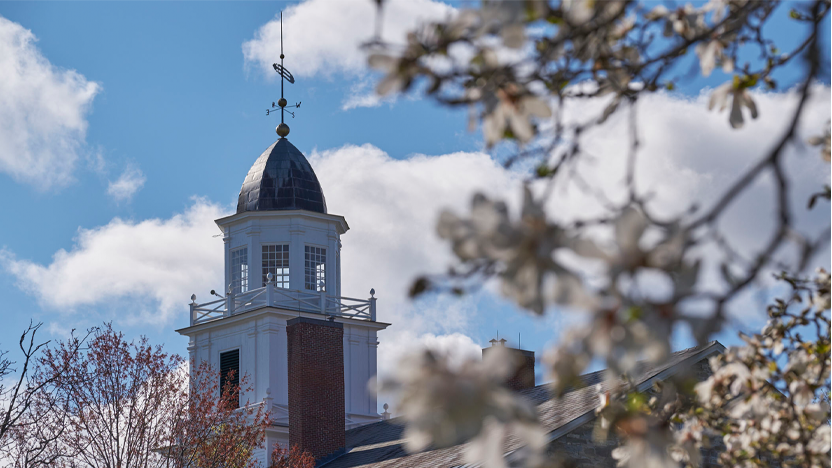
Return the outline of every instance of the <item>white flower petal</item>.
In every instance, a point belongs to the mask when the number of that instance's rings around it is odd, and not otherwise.
[[[720,86],[715,89],[711,95],[709,102],[708,109],[711,110],[716,107],[718,107],[720,111],[725,109],[727,102],[729,94],[733,87],[733,82],[727,82]]]
[[[721,46],[717,41],[713,40],[705,44],[700,43],[696,48],[696,53],[699,57],[700,61],[700,66],[703,76],[708,77],[714,69],[716,62],[716,57]]]
[[[742,112],[742,99],[738,93],[733,93],[733,98],[731,110],[729,118],[729,122],[733,128],[737,129],[742,127],[744,123]]]
[[[368,58],[368,63],[370,67],[376,69],[388,72],[390,72],[396,69],[398,65],[398,59],[388,55],[382,54],[371,54]]]
[[[638,243],[648,223],[643,213],[632,207],[627,207],[615,223],[615,233],[616,241],[623,256],[628,256],[638,252]]]
[[[756,104],[750,94],[747,90],[743,90],[740,94],[742,100],[742,104],[750,110],[751,116],[754,120],[758,117],[758,113],[757,109]]]
[[[551,107],[542,99],[535,97],[524,97],[520,104],[523,111],[540,118],[546,118],[551,117],[552,113]]]

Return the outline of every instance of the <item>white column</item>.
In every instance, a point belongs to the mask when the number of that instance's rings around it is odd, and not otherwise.
[[[285,321],[281,320],[279,324],[275,324],[269,327],[269,338],[270,342],[269,361],[269,371],[270,375],[269,382],[275,404],[288,405],[288,358],[287,337]]]
[[[334,226],[330,226],[327,242],[326,273],[326,282],[325,286],[328,295],[334,296],[338,295],[337,279],[335,266],[336,264],[336,253],[339,241],[336,233],[334,230]]]
[[[336,242],[336,253],[335,260],[336,258],[335,269],[335,278],[336,282],[335,285],[336,289],[334,295],[339,297],[342,296],[341,287],[341,251],[342,245],[339,237]]]
[[[249,255],[248,262],[249,260],[248,286],[249,290],[256,289],[262,287],[262,257],[261,252],[259,223],[255,220],[251,229],[245,233],[249,236],[248,249]]]
[[[231,253],[231,237],[228,232],[230,230],[224,227],[224,235],[223,239],[224,243],[224,273],[225,271],[224,283],[220,289],[223,294],[227,293],[231,282]]]
[[[248,375],[251,390],[244,393],[241,399],[243,402],[256,403],[262,400],[265,393],[264,389],[258,385],[259,376],[258,349],[258,332],[256,323],[252,323],[246,334],[244,341],[243,339],[241,358],[241,367],[240,371],[241,375]]]
[[[259,363],[261,372],[265,378],[261,378],[267,388],[271,388],[271,396],[275,404],[287,404],[287,377],[286,334],[285,325],[281,324],[277,318],[269,317],[267,323],[261,331],[260,340],[262,344],[263,353]]]
[[[198,364],[197,357],[197,352],[198,350],[196,342],[193,336],[190,335],[189,344],[187,348],[189,359],[189,382],[193,377],[195,369]]]
[[[377,375],[377,348],[378,350],[377,332],[370,329],[367,343],[368,349],[368,373],[370,379]],[[377,414],[377,399],[375,391],[368,391],[368,414]]]
[[[304,290],[304,238],[305,230],[294,219],[290,228],[290,257],[289,261],[290,265],[290,289],[297,290]]]
[[[366,368],[364,356],[364,351],[361,346],[363,338],[357,334],[349,336],[349,341],[351,368],[350,385],[351,388],[348,407],[348,411],[353,413],[366,414],[365,401],[365,396],[369,392],[367,388],[368,376],[366,372]]]
[[[215,363],[211,352],[211,342],[210,331],[204,335],[198,337],[197,342],[198,349],[196,355],[195,365],[199,366],[203,360],[205,362],[210,366],[219,371],[218,363]]]

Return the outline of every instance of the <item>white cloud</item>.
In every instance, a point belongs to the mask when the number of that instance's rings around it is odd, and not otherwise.
[[[421,335],[408,331],[402,331],[397,333],[394,345],[390,345],[390,340],[383,337],[382,345],[389,344],[380,350],[378,358],[379,368],[388,372],[382,372],[383,375],[390,375],[390,371],[395,369],[402,357],[410,353],[427,349],[448,357],[451,367],[457,367],[466,361],[480,358],[483,349],[468,336],[461,333],[453,333],[445,335],[436,335],[432,333],[426,333]],[[394,330],[384,331],[385,335]]]
[[[63,70],[52,65],[34,44],[36,40],[34,33],[0,16],[0,116],[0,170],[16,180],[31,184],[40,190],[69,183],[83,146],[88,123],[86,119],[93,99],[101,87],[73,70]]]
[[[492,293],[486,289],[479,298],[428,297],[414,305],[406,297],[411,280],[420,273],[445,271],[451,260],[449,246],[434,235],[438,210],[445,207],[467,214],[471,194],[478,189],[493,197],[506,199],[516,214],[523,174],[508,171],[484,153],[458,153],[436,156],[417,155],[397,161],[377,147],[368,144],[314,152],[308,155],[326,194],[329,212],[345,216],[352,229],[342,237],[342,287],[345,296],[366,298],[371,287],[377,289],[379,319],[394,325],[380,336],[379,369],[387,372],[394,361],[388,357],[432,340],[461,343],[459,349],[475,350],[475,342],[462,335],[476,333],[477,306]],[[58,251],[47,266],[15,258],[9,251],[0,256],[0,263],[17,278],[19,285],[49,307],[71,310],[84,306],[103,306],[124,299],[140,309],[138,319],[164,323],[175,313],[185,314],[188,296],[222,285],[222,243],[212,220],[225,214],[223,207],[198,199],[187,211],[171,218],[132,222],[115,219],[103,227],[80,230],[73,249]],[[784,115],[789,115],[796,101],[793,94],[755,94],[762,115],[739,132],[729,128],[727,117],[706,111],[706,96],[688,100],[660,94],[639,100],[642,145],[636,177],[641,190],[656,192],[656,207],[666,214],[684,208],[691,199],[704,200],[705,206],[782,133]],[[583,146],[592,157],[579,165],[580,174],[615,200],[622,201],[627,122],[613,120],[605,131],[589,135]],[[799,223],[810,230],[829,223],[828,206],[807,213],[804,197],[829,180],[829,166],[821,161],[815,147],[792,146],[785,155]],[[770,215],[770,181],[759,184],[727,218],[724,227],[741,248],[748,249],[759,244]],[[565,219],[602,212],[598,202],[573,185],[555,188],[549,211],[554,218]],[[802,140],[821,131],[830,113],[829,88],[818,88],[799,133]],[[584,101],[583,106],[567,109],[567,118],[584,118],[603,104]]]
[[[450,207],[460,210],[467,209],[470,194],[477,190],[500,197],[519,195],[520,175],[505,170],[485,153],[456,153],[439,156],[416,155],[404,160],[393,159],[379,148],[366,144],[362,146],[348,145],[338,149],[312,153],[309,157],[326,195],[329,212],[344,215],[352,228],[343,237],[342,265],[345,271],[342,277],[344,294],[354,297],[374,287],[379,298],[380,320],[400,318],[402,307],[409,303],[405,298],[412,279],[419,273],[444,270],[451,258],[449,247],[435,235],[435,224],[440,208]],[[458,323],[451,313],[444,321]],[[464,315],[464,309],[458,309],[459,315]]]
[[[368,91],[360,94],[352,93],[343,101],[341,109],[345,111],[356,108],[367,108],[378,107],[385,101],[393,102],[393,99],[384,98],[378,95],[373,91]]]
[[[380,378],[389,378],[394,376],[402,358],[413,353],[429,350],[448,358],[449,365],[453,368],[459,368],[461,364],[467,361],[479,359],[482,355],[481,346],[470,337],[461,333],[453,333],[445,335],[436,335],[432,333],[418,334],[408,330],[398,330],[394,328],[384,331],[378,353],[378,366]],[[396,415],[397,409],[394,404],[399,400],[397,392],[383,392],[378,395],[379,407],[388,402],[390,406],[390,412]]]
[[[396,99],[396,95],[381,96],[376,93],[374,87],[375,81],[369,77],[365,77],[356,80],[351,86],[349,94],[345,98],[342,103],[341,109],[345,111],[356,108],[378,107],[385,103],[393,104]]]
[[[186,211],[166,219],[150,219],[138,222],[116,218],[106,225],[91,229],[80,229],[71,250],[60,250],[55,253],[50,264],[44,266],[27,260],[18,259],[9,251],[0,249],[0,265],[16,277],[19,287],[35,296],[43,306],[63,312],[70,313],[81,307],[117,308],[121,319],[139,320],[149,323],[170,323],[173,313],[185,313],[190,294],[209,290],[214,285],[222,284],[223,243],[220,237],[212,237],[219,232],[212,221],[228,213],[220,206],[196,198]]]
[[[475,300],[446,297],[428,297],[414,304],[407,299],[407,291],[416,274],[444,271],[452,258],[449,247],[436,236],[434,227],[440,208],[451,207],[460,210],[467,209],[470,193],[482,191],[496,197],[517,196],[521,175],[505,170],[485,153],[456,153],[439,156],[416,155],[404,160],[393,159],[377,147],[368,144],[312,153],[309,158],[326,194],[329,212],[345,216],[352,228],[342,238],[342,289],[347,296],[362,297],[372,286],[377,291],[379,320],[394,323],[380,338],[379,367],[381,374],[389,373],[402,353],[417,348],[430,339],[445,340],[435,334],[452,336],[460,340],[471,328],[471,323],[477,314]],[[467,349],[480,348],[469,338]]]
[[[110,181],[108,185],[107,192],[116,202],[129,201],[143,186],[147,179],[139,168],[129,164],[118,179],[114,181]]]
[[[760,113],[759,119],[748,121],[743,129],[735,130],[729,126],[727,114],[707,111],[709,90],[704,90],[699,97],[687,99],[663,93],[642,97],[638,105],[640,149],[636,168],[636,183],[641,195],[651,194],[649,205],[661,216],[677,215],[696,202],[701,213],[709,209],[733,182],[759,159],[768,153],[782,136],[797,104],[796,93],[753,93]],[[803,143],[812,135],[820,134],[830,115],[830,88],[816,85],[798,130],[797,143],[787,146],[782,159],[790,188],[790,201],[796,224],[802,231],[816,236],[830,221],[828,207],[817,207],[810,212],[805,206],[809,196],[829,181],[829,165],[821,160],[818,150]],[[624,184],[628,152],[628,124],[626,112],[616,116],[602,128],[585,132],[581,147],[592,157],[579,165],[577,172],[608,199],[620,204],[628,198]],[[773,180],[768,173],[762,177],[726,211],[719,224],[732,246],[746,258],[755,258],[773,233],[775,201]],[[576,184],[558,188],[550,204],[550,212],[560,219],[600,216],[605,210]],[[584,121],[603,110],[603,101],[582,101],[564,110],[569,119]],[[704,278],[709,287],[715,288],[719,282],[718,264],[711,262],[706,265]],[[762,282],[769,283],[769,275],[763,275]]]
[[[359,47],[373,37],[375,29],[375,4],[368,0],[310,0],[287,8],[284,12],[284,52],[286,56],[285,66],[296,76],[310,76],[318,74],[330,77],[340,74],[359,75],[366,71],[366,59]],[[441,2],[430,0],[391,0],[384,3],[382,37],[387,41],[403,45],[406,32],[422,22],[446,17],[456,12],[454,8]],[[247,66],[253,66],[269,76],[277,77],[271,65],[280,60],[280,14],[254,32],[254,38],[244,43],[242,47]]]

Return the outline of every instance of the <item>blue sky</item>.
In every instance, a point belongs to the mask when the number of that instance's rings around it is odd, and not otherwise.
[[[376,286],[388,320],[402,320],[392,339],[417,342],[425,334],[469,337],[465,343],[485,344],[497,332],[514,341],[520,332],[525,346],[539,352],[573,318],[555,312],[540,320],[515,312],[507,302],[488,291],[461,302],[436,297],[414,307],[403,300],[403,286],[418,271],[439,271],[448,258],[447,247],[432,238],[432,216],[444,204],[462,209],[474,188],[517,199],[520,174],[503,172],[482,151],[481,134],[466,131],[466,112],[444,108],[415,96],[368,107],[348,107],[351,99],[368,97],[374,79],[349,41],[369,37],[374,19],[369,1],[327,3],[317,0],[295,8],[293,3],[268,2],[210,3],[0,3],[0,16],[35,35],[31,47],[56,75],[73,69],[84,83],[97,89],[84,107],[62,99],[25,102],[25,96],[15,96],[31,125],[63,118],[65,108],[79,112],[82,131],[69,131],[73,164],[60,147],[46,162],[51,169],[25,177],[0,169],[0,217],[0,245],[7,258],[31,266],[54,266],[46,281],[37,267],[27,276],[6,266],[0,273],[4,309],[0,345],[7,349],[30,319],[45,322],[56,338],[72,327],[83,328],[111,319],[130,336],[146,334],[172,352],[185,353],[186,340],[172,330],[186,325],[186,305],[191,291],[203,297],[219,283],[184,283],[180,291],[155,294],[158,284],[141,278],[142,271],[108,268],[107,262],[120,262],[119,257],[93,253],[101,275],[124,275],[111,294],[89,286],[97,274],[74,267],[61,268],[52,257],[62,249],[72,254],[95,249],[78,241],[86,231],[92,244],[117,234],[116,224],[132,233],[144,228],[144,248],[170,239],[174,255],[183,236],[199,236],[198,260],[178,255],[174,266],[161,261],[152,268],[169,269],[183,276],[200,275],[221,256],[221,241],[209,237],[216,233],[208,215],[232,211],[243,178],[256,157],[274,141],[279,115],[265,116],[265,109],[279,97],[279,83],[264,65],[270,53],[264,28],[281,9],[287,10],[286,66],[298,79],[286,89],[289,102],[302,101],[289,139],[310,158],[322,181],[331,211],[347,214],[352,227],[343,244],[357,254],[345,260],[344,273],[368,278],[347,283],[363,290]],[[728,79],[719,70],[710,77],[684,82],[673,96],[664,95],[648,106],[677,106],[700,110],[708,89]],[[419,16],[440,17],[449,7],[427,0],[395,8],[386,16],[386,33],[396,37]],[[698,154],[729,133],[709,127],[689,129],[684,154]],[[771,25],[784,50],[798,38],[794,23],[784,18]],[[308,21],[346,7],[363,22],[335,16],[331,29]],[[821,128],[828,114],[828,69],[817,114],[812,130]],[[129,196],[119,197],[107,188],[123,175],[138,188]],[[339,161],[353,157],[364,174],[338,173]],[[32,148],[50,148],[50,133],[33,134]],[[787,102],[774,94],[763,108],[776,114]],[[390,240],[373,255],[373,235],[398,235]],[[244,58],[243,45],[251,40],[261,60]],[[329,42],[341,29],[351,34],[338,49]],[[391,199],[385,204],[367,197],[367,207],[356,205],[373,191]],[[795,80],[795,69],[776,76],[783,85]],[[710,113],[709,117],[727,128],[727,116]],[[766,134],[765,111],[755,131]],[[382,163],[362,165],[370,153]],[[181,293],[180,306],[165,303]],[[390,284],[387,292],[371,282]],[[168,252],[147,255],[164,259]],[[823,36],[829,38],[828,18]],[[690,344],[682,337],[678,346]]]

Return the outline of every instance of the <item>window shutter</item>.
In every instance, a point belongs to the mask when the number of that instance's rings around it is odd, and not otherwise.
[[[230,382],[231,385],[235,387],[239,385],[239,349],[228,351],[220,354],[220,391],[222,392],[225,388],[226,384]],[[233,376],[229,375],[233,370]]]

